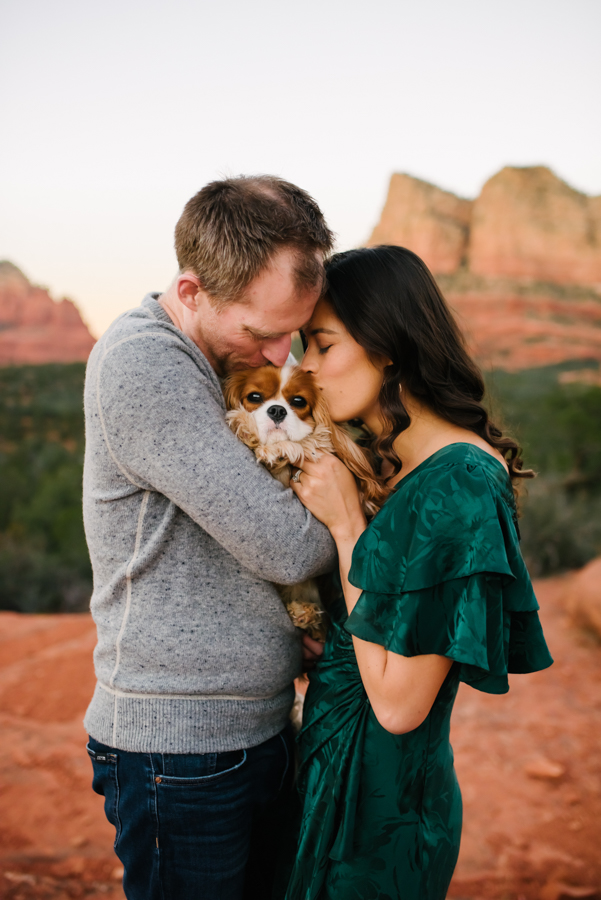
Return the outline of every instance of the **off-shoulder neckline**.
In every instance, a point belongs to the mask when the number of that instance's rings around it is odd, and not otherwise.
[[[444,453],[459,448],[467,448],[476,452],[481,458],[491,462],[500,469],[507,480],[511,490],[511,480],[509,474],[502,463],[491,454],[478,446],[469,442],[454,442],[443,447],[436,451],[428,457],[421,463],[413,469],[391,489],[391,496],[398,492],[401,487],[409,482],[414,476],[422,471],[435,461]]]

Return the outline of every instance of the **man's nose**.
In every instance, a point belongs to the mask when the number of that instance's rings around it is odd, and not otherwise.
[[[277,367],[281,367],[285,364],[291,349],[291,334],[286,334],[281,337],[266,341],[263,345],[261,350],[263,357]]]

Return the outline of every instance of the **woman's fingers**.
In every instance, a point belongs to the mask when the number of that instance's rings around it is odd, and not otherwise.
[[[328,491],[346,489],[354,482],[354,477],[340,460],[335,456],[328,454],[317,460],[304,460],[300,470],[296,470],[291,481],[290,485],[299,497],[303,496],[302,489],[323,492],[326,488]]]
[[[300,480],[291,481],[289,486],[302,502],[303,498],[303,487]],[[300,473],[302,478],[302,471],[301,473]]]
[[[311,513],[331,530],[344,526],[351,520],[362,518],[362,514],[358,490],[354,476],[340,460],[332,455],[324,455],[319,460],[304,460],[299,480],[290,481],[290,486],[301,502],[309,509]]]
[[[305,459],[301,468],[295,469],[289,485],[301,500],[307,496],[307,490],[318,485],[325,473],[331,471],[331,460],[334,459],[338,464],[343,465],[335,457],[328,455],[324,455],[318,460],[313,460]]]
[[[346,469],[344,465],[338,458],[331,454],[325,454],[315,461],[308,458],[303,461],[302,470],[306,472],[310,475],[318,475],[322,473],[327,473],[335,471],[340,471]]]

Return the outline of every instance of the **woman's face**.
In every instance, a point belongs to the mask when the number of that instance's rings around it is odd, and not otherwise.
[[[317,305],[309,324],[304,330],[308,345],[301,364],[302,369],[313,374],[328,406],[334,422],[343,422],[360,417],[373,432],[379,433],[381,429],[378,399],[383,380],[383,373],[386,361],[379,365],[371,360],[363,347],[352,338],[327,301],[322,299]]]

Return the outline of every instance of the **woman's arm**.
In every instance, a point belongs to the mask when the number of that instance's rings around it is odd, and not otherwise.
[[[452,664],[452,660],[435,654],[405,657],[388,650],[380,645],[352,637],[363,684],[377,719],[383,727],[391,733],[400,734],[414,730],[425,720]],[[300,482],[290,484],[306,507],[330,529],[338,549],[341,580],[348,612],[352,611],[362,591],[352,585],[348,580],[354,546],[367,525],[360,503],[355,479],[338,458],[325,456],[316,462],[305,462]]]

